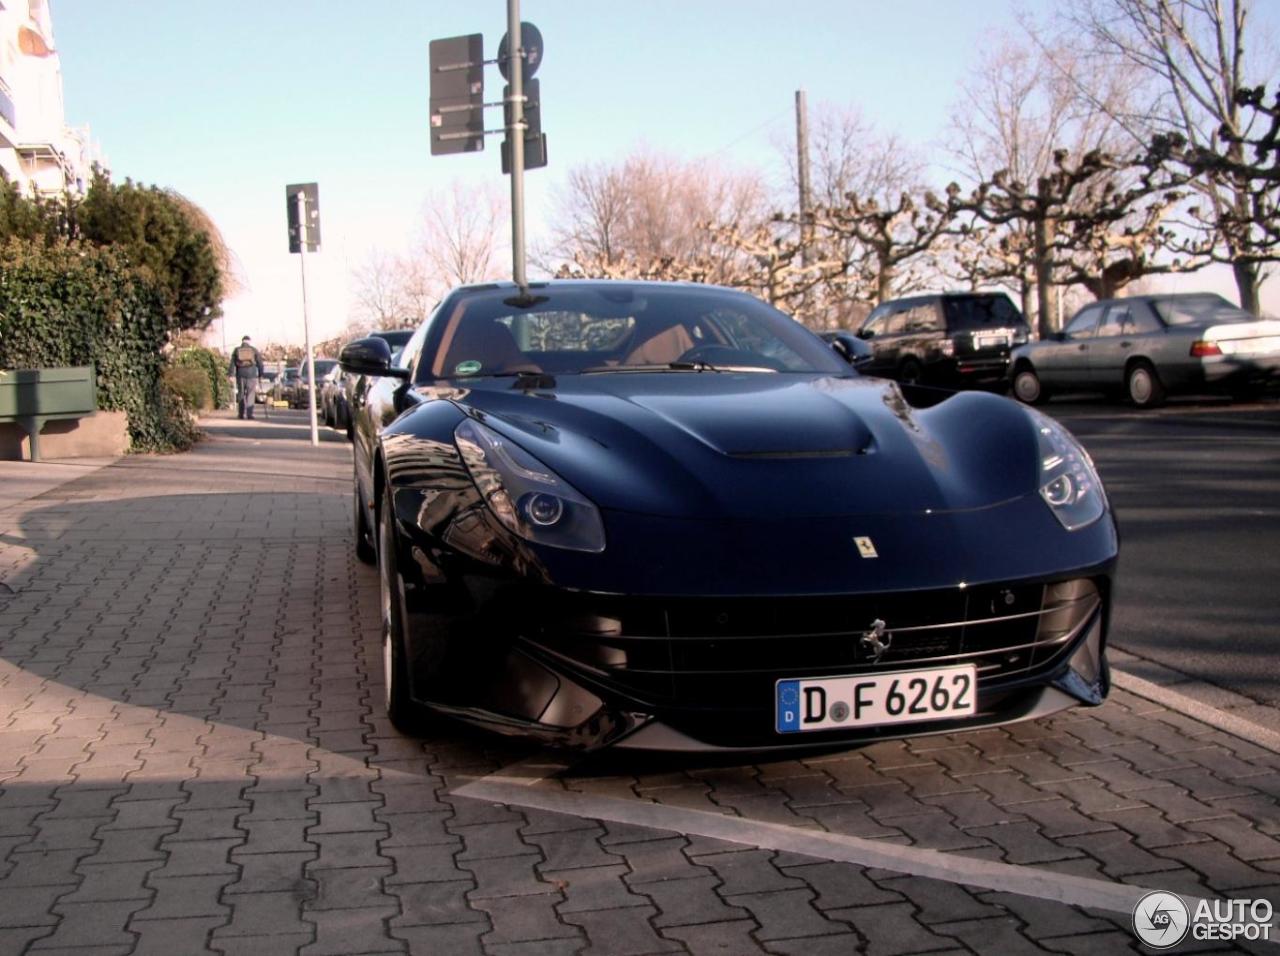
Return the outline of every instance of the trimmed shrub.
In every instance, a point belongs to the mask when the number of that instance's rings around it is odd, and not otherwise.
[[[89,245],[12,239],[0,246],[0,368],[92,365],[96,368],[99,408],[126,411],[133,451],[170,451],[188,448],[198,438],[198,431],[178,400],[162,383],[163,350],[172,328],[153,282],[114,249]]]
[[[193,413],[205,410],[212,406],[210,382],[204,369],[176,363],[165,368],[162,373],[162,381],[166,388],[183,403],[184,407]]]
[[[230,408],[234,401],[234,390],[229,381],[227,373],[228,359],[214,350],[198,346],[184,349],[176,356],[175,363],[180,366],[201,370],[207,377],[211,408]]]

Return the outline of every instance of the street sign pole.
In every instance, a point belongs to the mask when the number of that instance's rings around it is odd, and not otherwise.
[[[296,195],[297,211],[299,227],[299,255],[302,295],[302,306],[308,380],[310,384],[309,395],[309,407],[310,441],[312,446],[319,446],[316,402],[317,386],[309,322],[305,263],[307,246],[306,224],[308,220],[307,216],[305,191],[300,189]]]
[[[507,0],[508,21],[509,85],[511,99],[510,122],[507,128],[507,140],[510,145],[513,279],[522,293],[527,291],[525,264],[524,205],[524,99],[523,36],[520,17],[519,0]]]

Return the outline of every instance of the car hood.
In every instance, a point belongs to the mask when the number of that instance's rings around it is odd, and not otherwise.
[[[778,518],[865,514],[921,514],[986,508],[1035,491],[1038,447],[1028,414],[1011,401],[984,393],[934,394],[930,408],[912,407],[894,382],[814,375],[705,373],[562,375],[554,389],[525,390],[506,380],[487,380],[450,396],[462,410],[531,452],[603,508],[644,514],[706,518]]]

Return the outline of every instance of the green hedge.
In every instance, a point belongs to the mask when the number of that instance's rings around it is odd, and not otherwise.
[[[112,248],[76,243],[58,243],[12,238],[0,247],[0,368],[95,365],[100,409],[126,411],[133,451],[170,451],[188,448],[199,436],[193,420],[161,376],[166,363],[162,353],[169,340],[171,323],[164,312],[156,285]]]
[[[234,400],[234,391],[227,374],[229,362],[228,358],[210,349],[202,347],[191,347],[181,350],[174,361],[176,365],[200,370],[207,376],[209,396],[214,408],[230,408]]]

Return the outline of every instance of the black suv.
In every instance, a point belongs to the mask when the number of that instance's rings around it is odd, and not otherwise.
[[[1004,293],[947,293],[907,297],[884,302],[869,314],[857,334],[871,346],[872,358],[861,370],[865,374],[893,378],[905,383],[923,383],[959,387],[982,384],[1004,389],[1011,348],[1028,341],[1029,327],[1019,311]]]

